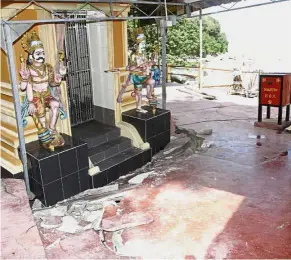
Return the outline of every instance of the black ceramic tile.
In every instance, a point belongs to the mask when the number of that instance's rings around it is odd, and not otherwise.
[[[40,199],[44,198],[44,193],[42,185],[36,181],[31,177],[29,177],[29,182],[31,191],[36,197],[36,198]]]
[[[81,140],[86,143],[87,143],[88,150],[89,149],[92,147],[93,147],[93,140],[89,138],[84,138],[86,139],[81,138],[80,140]]]
[[[63,178],[62,179],[63,187],[64,191],[64,195],[65,199],[69,198],[79,193],[80,193],[80,186],[78,172],[77,172]]]
[[[170,130],[171,120],[171,113],[169,112],[165,114],[164,117],[164,131],[166,131]]]
[[[88,168],[89,164],[88,157],[88,148],[86,144],[83,145],[78,147],[77,148],[77,154],[78,166],[79,170],[86,168]]]
[[[139,118],[128,116],[123,114],[122,116],[122,120],[134,126],[137,130],[143,140],[145,141],[146,137],[146,133],[145,129],[146,125],[145,124],[145,120],[142,120]]]
[[[143,151],[142,156],[142,165],[144,165],[151,161],[152,159],[152,152],[151,147],[150,149]]]
[[[118,169],[119,177],[125,175],[126,175],[130,172],[136,169],[137,168],[134,168],[135,163],[132,163],[132,158],[131,158],[129,159],[128,159],[124,161],[118,165]]]
[[[62,177],[64,177],[78,171],[78,167],[77,156],[76,148],[75,148],[59,154],[60,165],[61,169],[61,173]]]
[[[119,152],[121,152],[125,150],[126,150],[132,146],[132,142],[131,139],[124,137],[120,136],[117,140],[109,142],[114,145],[118,145]]]
[[[88,168],[86,168],[84,169],[79,171],[79,175],[80,187],[80,192],[82,192],[90,188],[89,183],[89,181],[91,177],[89,177],[88,172]]]
[[[105,151],[105,159],[110,158],[114,156],[119,153],[119,150],[117,145],[115,146],[113,146],[106,150]]]
[[[35,159],[35,158],[30,156],[29,159],[30,164],[31,166],[31,170],[29,171],[31,174],[32,178],[34,178],[38,183],[42,183],[40,167],[40,161]],[[57,177],[58,179],[58,176]]]
[[[165,114],[164,114],[160,116],[155,118],[154,121],[154,129],[155,135],[157,135],[165,131],[165,122],[167,118],[167,114],[169,114],[167,113]]]
[[[155,151],[156,153],[160,151],[161,150],[163,150],[170,141],[170,131],[165,131],[167,132],[164,132],[156,136],[156,151]]]
[[[102,153],[95,154],[91,156],[90,157],[91,162],[95,165],[93,166],[95,166],[102,161],[105,160],[105,156],[104,152],[100,152]]]
[[[104,123],[105,123],[112,126],[115,126],[115,112],[114,110],[106,109],[105,113],[104,114],[104,120],[105,118]]]
[[[113,131],[107,132],[106,137],[108,142],[118,139],[120,136],[120,129],[118,128],[114,129]]]
[[[152,112],[152,108],[151,108],[148,106],[143,106],[143,109],[147,110],[149,112],[144,114],[142,113],[138,113],[135,109],[124,112],[123,115],[127,116],[132,117],[138,118],[142,120],[147,120],[157,116],[159,116],[169,112],[169,110],[166,110],[158,108],[157,107],[156,112],[155,116]]]
[[[63,189],[62,185],[61,180],[57,180],[59,181],[56,181],[46,185],[43,187],[45,196],[46,206],[50,206],[54,205],[58,202],[64,200]]]
[[[109,126],[99,122],[92,120],[92,121],[81,124],[72,128],[72,131],[73,137],[78,137],[78,138],[82,136],[84,138],[100,135],[104,134],[106,132],[116,128],[116,127]]]
[[[104,117],[103,113],[102,108],[98,106],[94,106],[94,119],[99,122],[104,123]]]
[[[156,138],[154,137],[150,138],[146,141],[149,143],[149,144],[152,150],[152,151],[153,156],[156,152],[156,140],[155,142]]]
[[[145,140],[146,140],[156,135],[156,125],[161,123],[156,119],[158,118],[152,118],[148,120],[147,120],[145,124],[145,128],[146,134]]]
[[[132,166],[132,170],[134,170],[142,167],[142,160],[143,162],[142,152],[132,157],[130,163],[132,164],[131,168]]]
[[[5,168],[1,167],[1,178],[5,179],[8,178],[13,178],[13,174],[7,170]]]
[[[111,168],[106,170],[107,179],[108,183],[109,184],[114,181],[118,179],[120,177],[119,170],[120,172],[119,167],[119,165],[116,165],[112,167]]]
[[[41,160],[39,164],[40,168],[40,172],[42,180],[42,184],[44,185],[57,180],[61,178],[60,168],[59,159],[58,155],[54,155],[47,158]]]
[[[92,138],[93,143],[92,147],[95,147],[100,145],[106,142],[107,142],[107,137],[105,132],[104,134],[95,136],[96,137]]]
[[[92,177],[91,177],[93,182],[94,188],[97,188],[102,187],[107,185],[108,183],[106,172],[107,171],[102,171],[104,172],[101,172],[97,174]]]
[[[65,145],[62,147],[60,147],[56,148],[54,152],[51,152],[40,146],[39,141],[35,141],[27,144],[26,145],[27,154],[32,156],[39,160],[44,159],[48,157],[53,156],[70,149],[80,145],[84,143],[84,142],[81,141],[71,137],[64,134],[62,134],[63,137],[65,141]]]
[[[122,162],[126,159],[126,156],[122,154],[117,154],[117,155],[108,159],[104,161],[99,164],[100,170],[104,170],[109,168],[113,166],[115,166]]]
[[[15,174],[13,176],[14,179],[19,179],[23,180],[24,178],[24,173],[22,172]]]

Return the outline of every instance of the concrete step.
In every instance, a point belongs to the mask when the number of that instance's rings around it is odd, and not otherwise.
[[[139,149],[132,146],[131,148],[119,153],[112,157],[102,161],[95,166],[99,166],[100,172],[92,176],[89,176],[90,180],[89,179],[90,188],[95,188],[102,187],[118,179],[122,176],[126,175],[150,162],[152,158],[152,153],[151,148],[144,150]]]
[[[120,129],[116,127],[103,124],[93,120],[92,121],[76,126],[72,128],[72,136],[76,139],[78,139],[87,143],[88,145],[88,149],[98,146],[107,142],[109,142],[117,140],[120,136]]]
[[[119,137],[118,139],[104,143],[98,146],[92,147],[88,152],[89,157],[94,166],[98,165],[99,163],[116,155],[119,153],[123,152],[128,149],[132,148],[132,142],[129,138],[123,137]]]

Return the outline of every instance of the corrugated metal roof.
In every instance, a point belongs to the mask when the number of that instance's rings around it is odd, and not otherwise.
[[[228,4],[242,1],[240,0],[184,0],[185,3],[189,3],[193,8],[197,10],[201,8],[203,9],[212,7],[219,6],[223,4]]]

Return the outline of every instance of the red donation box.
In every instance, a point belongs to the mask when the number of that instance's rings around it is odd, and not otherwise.
[[[291,94],[291,74],[261,74],[259,80],[259,105],[258,118],[258,122],[262,122],[262,106],[267,106],[267,118],[270,118],[270,107],[278,107],[279,111],[278,120],[278,125],[282,125],[282,117],[283,107],[287,106],[286,111],[286,121],[289,121],[290,112]]]

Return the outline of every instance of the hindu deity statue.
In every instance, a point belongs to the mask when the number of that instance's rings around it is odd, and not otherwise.
[[[19,72],[21,77],[20,87],[21,91],[26,91],[26,96],[23,104],[22,105],[22,118],[24,128],[27,124],[26,116],[31,116],[33,119],[38,131],[38,136],[39,140],[44,147],[50,151],[54,151],[55,147],[60,147],[64,145],[64,139],[56,130],[56,124],[59,116],[63,120],[68,116],[64,110],[60,95],[60,85],[62,81],[62,77],[66,74],[66,69],[63,63],[64,56],[63,53],[59,53],[58,65],[54,68],[49,64],[45,62],[45,54],[43,45],[35,31],[31,33],[26,33],[22,39],[22,46],[25,51],[28,54],[26,63],[21,53],[21,68]],[[46,115],[48,109],[49,111],[49,120],[46,120]]]
[[[133,84],[134,86],[134,91],[132,95],[136,100],[136,106],[137,112],[146,113],[149,111],[142,109],[142,89],[146,87],[147,93],[147,97],[149,105],[153,108],[153,113],[155,113],[158,102],[156,97],[154,93],[154,88],[157,84],[159,80],[159,71],[156,65],[155,59],[153,55],[150,59],[146,59],[145,52],[145,37],[140,28],[135,40],[135,45],[129,57],[129,64],[126,69],[129,73],[125,83],[123,83],[117,99],[118,104],[122,102],[122,97],[125,92],[128,85]]]

